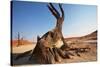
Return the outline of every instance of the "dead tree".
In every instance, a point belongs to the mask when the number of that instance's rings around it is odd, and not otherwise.
[[[21,36],[19,32],[18,33],[17,38],[18,36],[17,41],[17,47],[24,44],[23,41],[24,38],[22,37]]]
[[[20,44],[20,33],[18,31],[18,35],[17,44],[17,48]]]
[[[67,52],[66,55],[63,51],[65,47],[67,50],[68,46],[64,39],[62,32],[62,27],[64,19],[64,12],[62,8],[62,6],[63,5],[59,4],[59,7],[61,11],[62,15],[60,15],[60,14],[54,7],[50,2],[47,6],[52,14],[53,14],[53,17],[54,15],[57,21],[56,22],[56,26],[53,30],[49,31],[46,33],[40,38],[38,38],[36,46],[30,58],[30,61],[34,55],[37,59],[39,64],[40,63],[46,63],[44,64],[49,63],[53,63],[53,61],[55,61],[59,62],[60,60],[60,58],[58,57],[65,58],[70,58],[68,54],[67,56]]]
[[[24,37],[22,37],[20,38],[21,44],[22,45],[24,45]]]

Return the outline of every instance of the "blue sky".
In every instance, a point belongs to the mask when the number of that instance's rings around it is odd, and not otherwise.
[[[36,40],[37,35],[40,35],[41,36],[49,30],[52,30],[54,28],[56,23],[56,19],[51,13],[47,7],[47,3],[31,2],[17,1],[13,1],[12,18],[12,27],[13,39],[16,39],[17,37],[17,33],[20,32],[21,36],[22,36],[26,39],[32,40],[32,39]],[[93,5],[84,5],[68,4],[63,4],[62,6],[64,10],[65,14],[65,18],[62,30],[64,37],[68,37],[83,36],[92,32],[96,30],[97,30],[97,6]],[[60,12],[58,5],[59,4],[53,4],[57,9]]]

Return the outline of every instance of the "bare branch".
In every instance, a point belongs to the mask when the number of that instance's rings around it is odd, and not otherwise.
[[[47,6],[52,13],[56,18],[56,19],[60,17],[60,14],[59,13],[50,2],[48,6],[47,4]]]
[[[64,18],[64,11],[61,4],[59,4],[60,9],[62,14],[62,18]]]

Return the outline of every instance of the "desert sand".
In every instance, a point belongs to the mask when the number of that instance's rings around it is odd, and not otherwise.
[[[71,48],[91,48],[86,52],[80,52],[79,55],[81,56],[79,56],[74,52],[76,51],[71,51],[69,52],[73,53],[74,56],[70,56],[72,57],[69,59],[61,59],[61,61],[54,64],[72,63],[85,62],[90,62],[98,60],[97,59],[97,30],[96,32],[92,32],[94,33],[81,37],[76,38],[78,37],[75,38],[67,38],[66,41],[70,47]],[[13,66],[26,65],[38,65],[34,62],[36,61],[35,58],[32,60],[31,61],[29,60],[30,54],[28,54],[25,56],[17,60],[16,61],[16,57],[20,54],[30,50],[34,50],[34,49],[36,45],[37,44],[28,44],[26,45],[21,45],[17,47],[17,46],[12,47],[12,52],[11,50],[12,59],[11,57],[12,64]]]

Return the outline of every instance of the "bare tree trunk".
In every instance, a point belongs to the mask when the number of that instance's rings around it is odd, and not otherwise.
[[[17,41],[18,39],[17,43],[18,41],[17,48],[20,44],[20,33],[18,31],[18,38]]]

